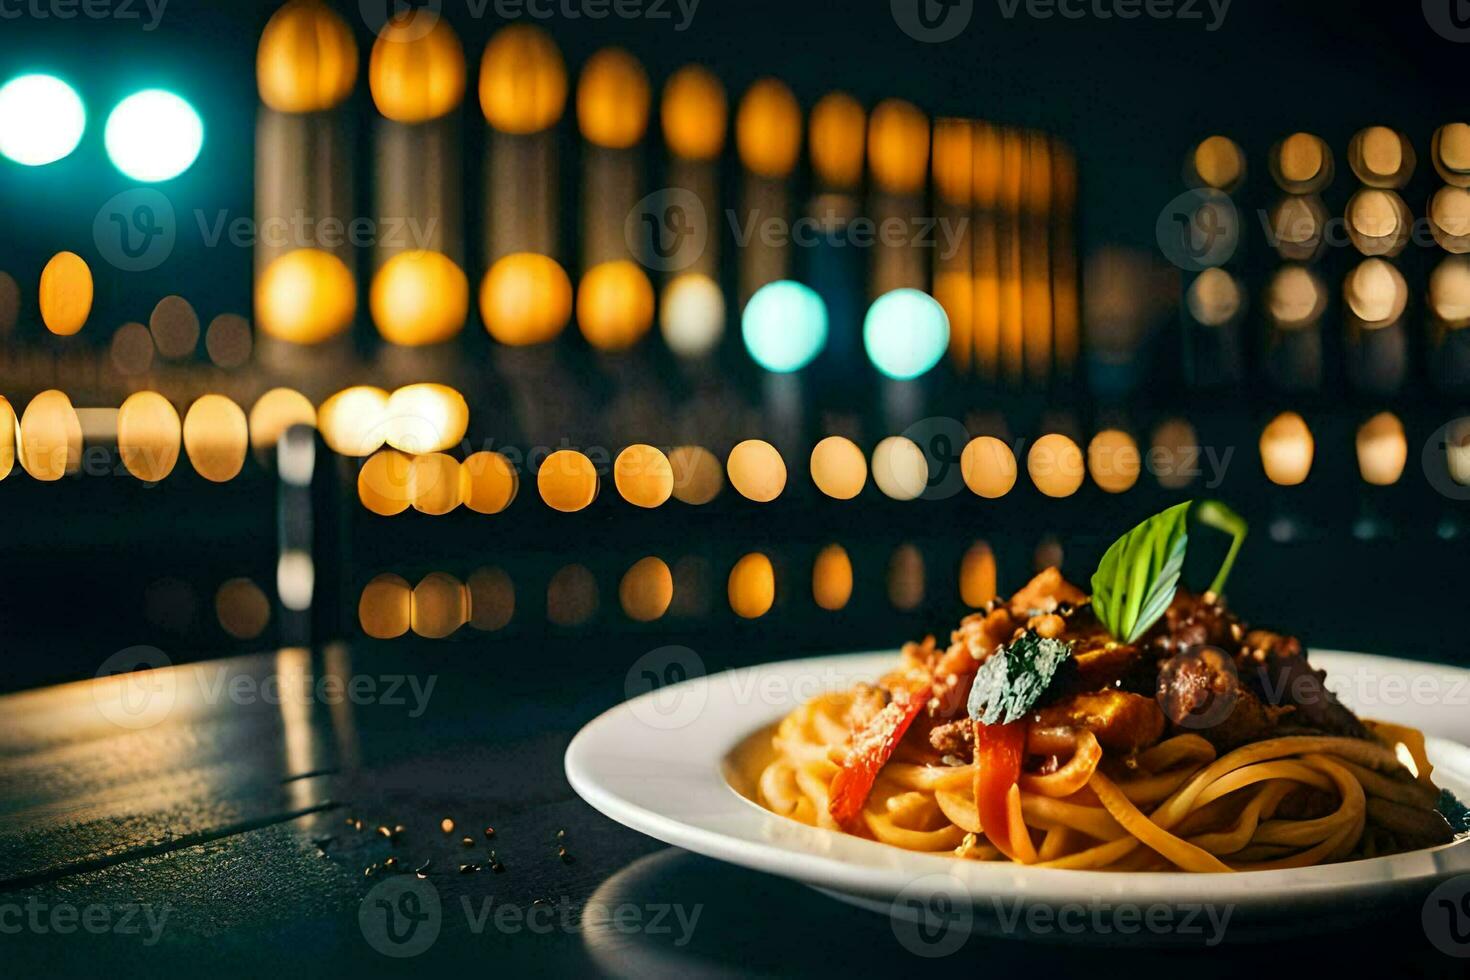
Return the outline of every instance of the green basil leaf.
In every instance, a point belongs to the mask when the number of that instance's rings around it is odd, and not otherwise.
[[[1126,643],[1135,642],[1165,613],[1177,590],[1187,545],[1187,517],[1192,501],[1170,508],[1144,521],[1115,542],[1104,555],[1092,579],[1094,613],[1111,635]]]
[[[1224,587],[1248,531],[1247,521],[1219,500],[1205,500],[1198,503],[1193,512],[1194,518],[1202,524],[1214,528],[1232,536],[1233,540],[1230,548],[1210,587],[1210,592],[1218,596],[1223,594]]]
[[[1010,723],[1024,716],[1044,693],[1062,663],[1072,655],[1073,642],[1043,637],[1029,630],[1009,644],[995,651],[978,669],[967,704],[968,715],[974,720],[987,724]]]

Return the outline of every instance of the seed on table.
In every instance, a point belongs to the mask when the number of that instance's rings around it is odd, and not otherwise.
[[[479,872],[482,869],[478,863],[464,863],[459,866],[459,872],[462,874]]]
[[[367,866],[364,870],[364,877],[372,877],[380,867],[376,862]]]
[[[475,842],[473,838],[468,836],[464,836],[461,841],[462,846],[467,847],[473,847]]]
[[[560,847],[558,851],[559,856],[563,863],[569,864],[573,863],[573,858],[570,856],[565,847]]]
[[[396,857],[389,856],[383,863],[384,870],[392,871],[396,869],[398,865],[398,861]]]
[[[431,864],[431,859],[426,859],[415,871],[416,876],[421,879],[426,878]]]
[[[440,824],[442,832],[446,834],[449,834],[453,832],[455,826],[454,821],[450,818],[447,817],[442,819]]]
[[[495,829],[491,826],[486,826],[484,830],[484,835],[487,839],[495,837]]]

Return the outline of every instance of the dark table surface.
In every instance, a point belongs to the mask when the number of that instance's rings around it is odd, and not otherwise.
[[[574,795],[563,774],[562,752],[580,725],[624,698],[625,661],[583,650],[578,670],[560,669],[561,652],[480,642],[292,650],[177,667],[120,680],[84,681],[0,698],[0,954],[11,976],[186,974],[370,976],[424,969],[523,975],[687,976],[871,974],[923,970],[926,964],[888,917],[843,905],[789,880],[734,868],[663,845],[605,819]],[[1302,922],[1299,937],[1270,944],[1242,943],[1227,930],[1223,944],[1205,946],[1210,930],[1167,952],[1108,937],[965,938],[940,968],[1085,970],[1099,965],[1189,976],[1234,976],[1275,963],[1319,971],[1390,962],[1402,976],[1463,977],[1470,960],[1451,958],[1433,947],[1421,922],[1422,896],[1351,930],[1332,932],[1333,923]],[[425,877],[380,867],[392,857],[400,869],[427,866]]]

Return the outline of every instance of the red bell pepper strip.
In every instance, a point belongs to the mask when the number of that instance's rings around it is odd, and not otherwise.
[[[1027,724],[1023,719],[1007,724],[985,724],[978,721],[974,723],[976,771],[974,789],[979,824],[991,843],[1012,860],[1017,860],[1011,841],[1009,792],[1019,781],[1026,743]]]
[[[872,791],[878,775],[917,716],[931,697],[931,688],[927,683],[912,689],[900,689],[894,692],[894,698],[854,736],[845,762],[830,784],[829,813],[841,828],[852,834],[865,834],[866,826],[862,818],[862,811]]]

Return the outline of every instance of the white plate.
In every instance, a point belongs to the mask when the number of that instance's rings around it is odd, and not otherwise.
[[[1195,905],[1231,917],[1231,938],[1277,928],[1286,933],[1342,926],[1389,903],[1423,899],[1439,880],[1470,871],[1470,838],[1429,850],[1302,869],[1210,875],[1166,872],[1128,873],[1032,868],[1001,862],[977,862],[914,852],[798,823],[760,808],[733,788],[729,758],[742,743],[814,695],[876,678],[895,663],[896,653],[885,651],[774,663],[695,678],[643,694],[602,714],[579,731],[565,754],[566,775],[579,796],[611,819],[662,841],[727,862],[795,879],[843,900],[906,917],[926,915],[925,909],[965,905],[967,929],[1023,935],[1044,931],[1051,938],[1136,942],[1177,941],[1183,919]],[[1328,687],[1366,717],[1409,724],[1426,731],[1437,784],[1470,800],[1470,735],[1470,670],[1358,654],[1313,652],[1312,663],[1328,671]],[[1114,928],[1151,914],[1172,927]],[[1079,926],[1070,932],[1058,915]],[[1297,912],[1284,922],[1276,912]]]

